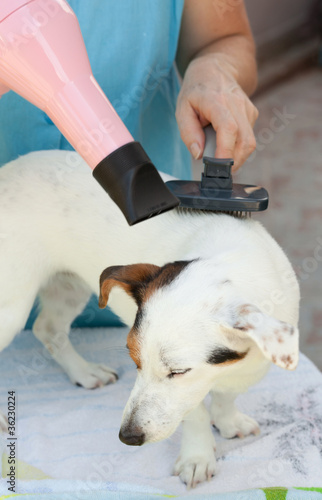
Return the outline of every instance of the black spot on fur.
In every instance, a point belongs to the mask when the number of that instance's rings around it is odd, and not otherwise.
[[[213,350],[207,360],[207,363],[212,364],[221,364],[230,361],[235,361],[243,359],[246,356],[247,352],[238,352],[234,350],[232,350],[226,347],[218,347]]]
[[[142,304],[145,293],[150,284],[153,288],[154,283],[157,288],[162,288],[171,284],[178,276],[184,268],[193,261],[174,261],[176,262],[169,263],[163,266],[157,271],[149,276],[142,282],[132,282],[125,280],[123,281],[131,286],[131,291],[132,295],[136,302],[139,306],[139,309]],[[143,311],[138,311],[139,315],[136,319],[136,327],[137,329],[143,317]]]
[[[133,327],[136,331],[138,330],[141,324],[142,320],[144,314],[142,309],[143,308],[139,307],[136,314],[135,321]]]
[[[140,306],[142,304],[142,300],[144,295],[144,291],[145,289],[144,284],[140,283],[130,282],[126,283],[129,284],[131,287],[131,294],[133,297],[136,303],[136,304]],[[126,282],[125,279],[124,282]]]
[[[153,277],[151,281],[159,278],[158,286],[163,287],[168,285],[172,283],[176,277],[180,274],[183,269],[193,261],[174,261],[176,262],[169,263],[163,266],[157,274]]]

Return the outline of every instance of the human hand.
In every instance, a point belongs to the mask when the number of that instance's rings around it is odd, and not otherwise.
[[[204,127],[211,123],[217,134],[217,148],[215,154],[215,158],[234,158],[233,172],[238,170],[255,148],[256,144],[253,127],[258,115],[258,111],[238,84],[234,76],[234,68],[222,54],[205,54],[191,61],[185,73],[181,90],[178,97],[176,113],[177,120],[182,139],[195,159],[201,158],[203,153],[205,141]]]

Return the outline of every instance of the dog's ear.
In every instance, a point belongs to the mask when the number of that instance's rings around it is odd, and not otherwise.
[[[299,349],[299,333],[296,327],[267,315],[254,306],[249,304],[245,304],[237,306],[233,309],[231,317],[233,318],[231,326],[254,341],[263,353],[265,357],[280,367],[290,370],[295,369],[298,363]]]
[[[116,266],[112,266],[105,269],[100,276],[100,286],[99,307],[104,308],[106,307],[111,289],[115,286],[119,286],[129,294],[136,302],[138,306],[141,304],[144,292],[144,287],[159,271],[161,267],[150,264],[132,264],[134,265]]]

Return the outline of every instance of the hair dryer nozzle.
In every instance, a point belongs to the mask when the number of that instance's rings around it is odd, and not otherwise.
[[[170,191],[166,186],[161,177],[139,142],[131,142],[119,148],[101,161],[93,171],[93,176],[100,184],[118,206],[124,215],[129,225],[133,225],[156,215],[174,208],[179,205],[179,201]]]

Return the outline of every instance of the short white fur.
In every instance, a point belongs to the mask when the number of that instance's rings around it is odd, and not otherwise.
[[[241,220],[222,214],[180,213],[174,210],[129,228],[118,209],[92,177],[89,168],[76,153],[57,151],[29,153],[0,169],[0,349],[4,349],[24,326],[35,298],[39,295],[42,307],[34,326],[34,333],[45,345],[74,382],[90,388],[116,381],[116,374],[107,367],[87,362],[76,353],[68,338],[71,321],[82,311],[92,292],[99,294],[99,276],[107,266],[152,263],[160,266],[178,260],[192,260],[171,284],[156,291],[144,306],[144,314],[139,331],[142,366],[124,412],[122,430],[130,425],[139,427],[145,435],[145,442],[152,442],[169,437],[183,420],[182,449],[174,470],[189,487],[210,478],[215,472],[214,440],[210,425],[212,420],[226,438],[259,432],[257,422],[236,410],[234,398],[264,376],[272,361],[283,368],[295,369],[298,358],[298,329],[299,290],[292,267],[280,247],[259,223],[249,219]],[[131,327],[136,313],[136,303],[116,286],[110,294],[109,306]],[[247,354],[244,359],[230,364],[212,364],[206,361],[213,349],[222,346]],[[191,369],[187,373],[170,378],[160,353],[166,358],[171,369]],[[203,405],[203,398],[210,392],[213,398],[210,414]]]

